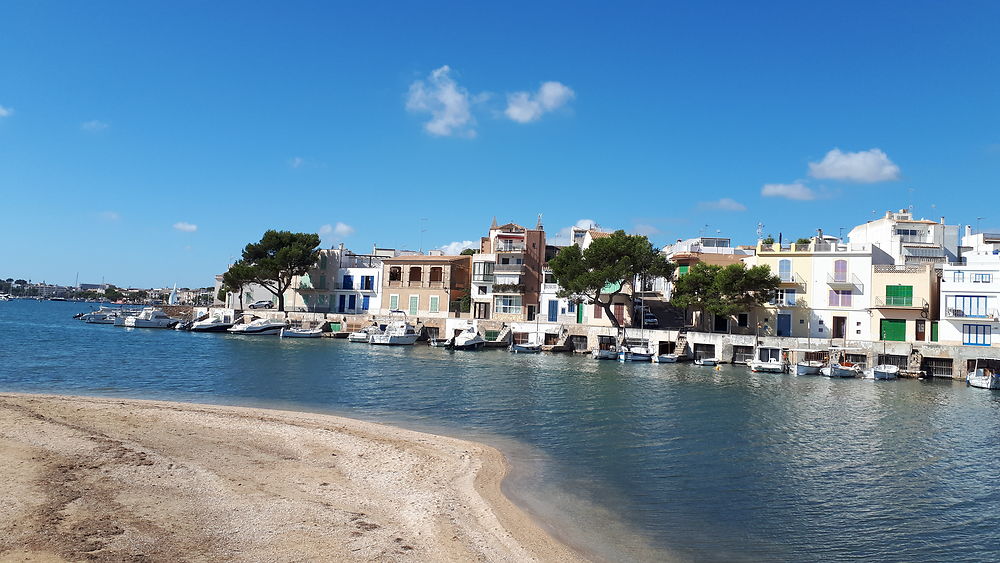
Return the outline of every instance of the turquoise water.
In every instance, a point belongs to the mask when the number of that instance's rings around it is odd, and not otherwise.
[[[502,351],[454,352],[426,347],[375,347],[338,340],[292,340],[87,325],[69,317],[89,307],[76,303],[0,301],[0,390],[69,393],[271,406],[342,414],[484,440],[500,447],[512,458],[516,471],[507,488],[515,499],[540,516],[559,536],[609,559],[762,560],[980,561],[997,558],[1000,541],[1000,495],[996,487],[1000,446],[1000,394],[946,381],[867,381],[757,374],[730,365],[718,371],[691,365],[620,364],[564,355],[512,355]]]

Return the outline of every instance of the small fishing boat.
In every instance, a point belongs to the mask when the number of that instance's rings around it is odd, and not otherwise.
[[[784,373],[786,366],[781,349],[776,347],[758,347],[753,358],[748,364],[752,372],[763,373]]]
[[[698,358],[694,360],[694,365],[705,366],[715,366],[718,362],[716,358]]]
[[[967,374],[966,381],[968,386],[987,389],[1000,389],[1000,375],[996,374],[992,369],[986,368],[978,368],[978,367]]]
[[[623,349],[618,352],[618,362],[651,362],[654,355],[643,349],[632,348],[630,349]]]
[[[486,342],[483,338],[473,326],[470,326],[453,338],[452,348],[456,350],[475,350],[484,347]]]
[[[356,343],[368,343],[372,335],[382,332],[378,326],[374,324],[352,333],[348,335],[348,341]]]
[[[401,311],[393,311],[390,313],[402,315],[401,319],[390,322],[386,327],[385,330],[378,333],[372,334],[368,342],[374,345],[413,345],[419,337],[419,333],[414,329],[416,328],[405,320],[405,314]]]
[[[843,363],[833,363],[828,368],[824,368],[821,372],[822,374],[832,378],[852,378],[861,377],[862,371],[860,367],[849,362],[845,362]]]
[[[429,346],[434,347],[443,347],[441,348],[447,347],[451,345],[452,339],[448,338],[429,338],[428,341]]]
[[[650,359],[654,363],[677,363],[681,357],[677,354],[672,353],[670,354],[663,354],[654,356]]]
[[[193,332],[224,332],[233,326],[234,323],[225,321],[222,317],[218,316],[211,317],[196,321],[190,325],[189,330]]]
[[[541,344],[536,344],[526,343],[518,344],[512,343],[509,348],[509,351],[513,353],[526,353],[528,354],[541,352]]]
[[[249,335],[278,335],[287,324],[283,321],[273,321],[269,319],[258,318],[248,323],[239,323],[234,325],[226,331],[230,333]]]
[[[592,351],[592,358],[599,360],[613,360],[617,358],[617,353],[615,349],[611,348],[609,349],[596,349]]]
[[[309,329],[303,328],[286,327],[281,329],[280,334],[280,338],[319,338],[322,334],[322,330],[318,328]]]
[[[820,375],[821,370],[823,367],[823,363],[819,361],[801,361],[796,363],[796,375],[802,376],[811,375]]]
[[[882,380],[897,379],[899,372],[899,367],[891,364],[881,364],[871,368],[862,371],[863,378],[867,379]]]

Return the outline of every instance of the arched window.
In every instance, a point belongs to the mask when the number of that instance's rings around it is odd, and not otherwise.
[[[782,282],[788,282],[792,281],[791,261],[787,259],[783,259],[779,261],[779,276]]]
[[[847,261],[843,259],[837,259],[834,264],[834,280],[837,282],[846,282],[847,280],[848,269],[847,268]]]
[[[443,281],[443,267],[432,267],[430,270],[429,281],[434,282],[439,282]]]
[[[412,282],[416,281],[417,282],[421,281],[422,277],[422,268],[419,266],[414,266],[409,268],[409,281]]]

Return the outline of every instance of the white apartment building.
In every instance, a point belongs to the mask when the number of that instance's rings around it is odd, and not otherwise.
[[[966,255],[966,265],[946,265],[943,269],[943,275],[940,285],[940,319],[936,335],[932,324],[932,338],[944,344],[975,346],[989,346],[1000,345],[1000,338],[993,338],[1000,330],[1000,248]]]
[[[895,212],[887,211],[883,217],[855,227],[849,232],[848,239],[851,244],[872,245],[876,255],[881,252],[891,257],[895,265],[916,265],[928,263],[939,264],[960,262],[959,234],[960,230],[959,225],[946,225],[942,216],[938,222],[924,219],[914,219],[911,211],[904,209]]]

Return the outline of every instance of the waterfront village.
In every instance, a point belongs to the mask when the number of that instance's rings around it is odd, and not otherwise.
[[[615,329],[604,308],[583,297],[563,294],[548,263],[563,247],[548,244],[541,220],[531,227],[493,221],[476,247],[459,255],[378,248],[361,253],[340,245],[319,251],[319,260],[303,275],[295,277],[284,295],[284,311],[272,310],[274,294],[253,283],[227,294],[221,273],[212,289],[159,292],[172,303],[200,305],[187,313],[234,323],[246,315],[303,329],[321,329],[325,336],[343,336],[375,326],[384,328],[397,315],[403,315],[418,339],[442,343],[463,333],[474,334],[486,346],[517,346],[524,350],[594,353],[595,357],[615,357],[614,350],[642,350],[647,356],[675,361],[710,359],[722,363],[779,362],[785,365],[834,363],[860,368],[881,365],[896,366],[900,375],[963,378],[980,367],[992,372],[1000,366],[1000,343],[991,338],[1000,326],[1000,234],[976,232],[971,227],[915,217],[905,208],[855,226],[843,238],[818,231],[813,236],[792,241],[763,237],[754,245],[739,245],[721,236],[677,240],[659,250],[676,268],[670,278],[624,280],[610,307],[626,331]],[[670,303],[676,281],[697,264],[766,266],[781,280],[769,303],[732,315],[714,315]],[[609,233],[596,227],[572,229],[569,243],[583,249]]]

